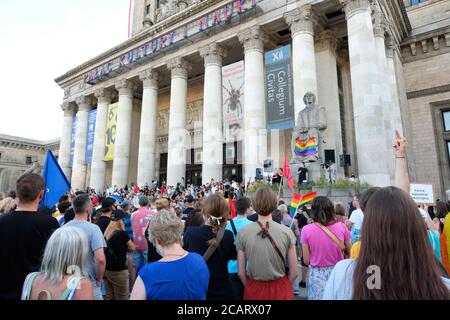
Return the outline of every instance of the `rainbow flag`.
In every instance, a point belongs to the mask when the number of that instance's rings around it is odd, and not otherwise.
[[[318,144],[315,138],[313,137],[310,138],[305,142],[298,137],[296,140],[295,149],[294,151],[297,156],[305,158],[313,155],[317,155],[318,153]]]
[[[295,216],[297,209],[299,206],[302,199],[302,195],[300,194],[294,194],[292,200],[290,207],[290,214],[293,218]]]
[[[440,237],[440,245],[442,264],[449,275],[450,273],[450,214],[447,214],[447,215],[444,221],[444,226],[443,231]]]
[[[310,202],[317,197],[317,192],[310,192],[302,197],[302,199],[300,203],[300,207],[302,207],[309,203]]]
[[[295,217],[296,212],[298,208],[300,208],[304,206],[310,202],[315,198],[317,197],[317,193],[316,192],[312,192],[305,195],[298,194],[294,194],[293,197],[290,207],[290,216]]]

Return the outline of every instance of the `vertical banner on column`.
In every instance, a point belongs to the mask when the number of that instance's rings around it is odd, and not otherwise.
[[[265,55],[266,75],[267,114],[267,129],[272,130],[277,129],[281,130],[293,128],[295,124],[294,106],[293,97],[293,85],[291,59],[291,46],[289,45],[266,53]]]
[[[85,164],[91,164],[92,162],[93,148],[94,144],[95,130],[96,123],[97,109],[94,109],[89,112],[88,117],[88,128],[86,144],[86,154],[85,156],[86,160]]]
[[[222,68],[223,86],[223,104],[224,138],[226,142],[231,142],[243,140],[243,135],[244,105],[245,66],[244,61],[241,61]]]
[[[72,128],[71,139],[70,152],[69,167],[72,168],[73,164],[74,153],[75,145],[76,134],[77,128],[78,118],[79,117],[75,116],[73,118]]]
[[[116,131],[117,123],[118,103],[113,104],[109,105],[108,110],[108,119],[106,135],[106,144],[104,161],[113,161],[114,157],[115,145]]]

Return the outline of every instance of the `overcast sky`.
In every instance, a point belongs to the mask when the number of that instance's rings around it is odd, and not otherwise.
[[[129,0],[0,0],[0,105],[0,133],[40,140],[49,140],[61,137],[63,113],[60,108],[63,100],[63,92],[53,80],[60,75],[127,39]]]

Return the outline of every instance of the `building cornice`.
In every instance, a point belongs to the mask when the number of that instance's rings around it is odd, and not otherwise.
[[[424,89],[410,92],[407,92],[407,98],[410,99],[418,98],[437,94],[450,92],[450,85],[442,85],[444,86],[439,86],[431,88]]]
[[[0,134],[0,146],[3,147],[22,149],[28,149],[45,151],[49,149],[53,150],[59,147],[60,143],[60,139],[56,139],[48,141],[41,141],[30,139],[19,137]]]
[[[172,27],[195,14],[199,13],[203,10],[208,9],[209,7],[224,1],[222,0],[204,0],[204,1],[194,4],[168,18],[157,23],[148,29],[145,29],[131,38],[88,61],[70,70],[63,75],[55,79],[55,82],[59,84],[71,77],[85,70],[93,67],[97,64],[115,55],[157,35],[166,32],[167,29]]]

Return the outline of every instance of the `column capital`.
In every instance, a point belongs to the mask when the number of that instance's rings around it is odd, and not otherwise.
[[[200,48],[199,52],[201,57],[203,58],[205,62],[205,66],[212,65],[222,66],[222,62],[223,58],[227,56],[227,52],[225,48],[222,46],[216,43],[212,43],[208,45],[201,48]]]
[[[139,78],[143,83],[144,88],[147,87],[159,88],[158,87],[159,73],[154,70],[153,68],[148,68],[150,69],[145,70],[140,73],[139,74]]]
[[[295,9],[286,13],[284,16],[286,22],[290,27],[292,35],[300,33],[308,33],[314,36],[314,23],[316,23],[318,19],[312,7],[313,6],[309,4]]]
[[[245,52],[253,50],[257,51],[264,52],[264,42],[267,41],[267,37],[265,33],[261,30],[260,26],[254,26],[252,27],[247,29],[239,33],[238,36],[239,41],[243,44]]]
[[[394,57],[395,43],[391,36],[387,36],[385,42],[386,50],[386,54],[387,58],[393,59],[392,58]]]
[[[133,91],[136,90],[136,84],[132,81],[128,79],[120,79],[115,83],[115,87],[116,89],[119,93],[119,95],[126,95],[131,96],[133,95]]]
[[[370,13],[370,5],[369,0],[339,0],[341,4],[346,15],[346,19],[348,20],[354,15],[358,13],[361,13],[366,12]]]
[[[113,94],[112,90],[103,88],[99,89],[97,89],[94,93],[94,95],[97,99],[100,104],[100,102],[104,102],[108,103],[111,102],[113,95]]]
[[[315,39],[316,41],[315,48],[317,52],[322,51],[327,49],[332,52],[336,53],[339,43],[338,39],[335,36],[332,30],[327,29],[318,34]]]
[[[72,103],[66,101],[61,104],[61,109],[64,113],[64,116],[73,116],[75,113],[75,108]]]
[[[188,77],[188,73],[192,68],[192,64],[184,58],[182,57],[178,57],[169,61],[167,64],[168,69],[171,71],[172,78],[177,78],[175,77],[187,79]]]
[[[76,98],[75,102],[78,106],[78,110],[81,111],[88,111],[91,109],[92,99],[89,97],[85,96],[81,96]]]
[[[389,26],[389,23],[385,16],[383,12],[381,12],[379,8],[375,7],[373,9],[373,13],[372,17],[374,30],[374,36],[377,37],[384,38]]]

